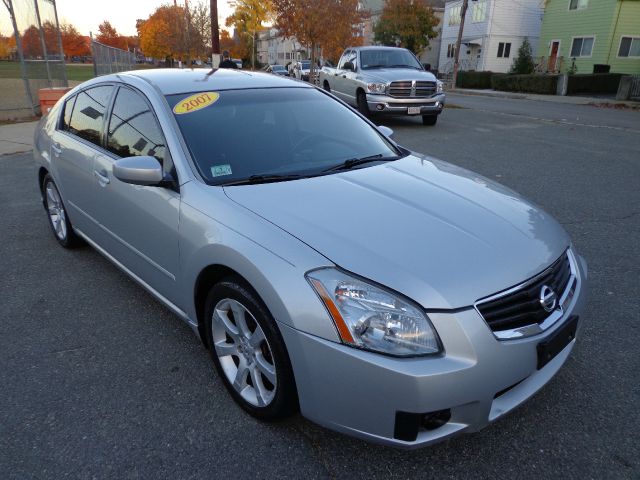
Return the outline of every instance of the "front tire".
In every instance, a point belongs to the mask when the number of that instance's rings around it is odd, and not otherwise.
[[[325,91],[330,92],[331,92],[331,89],[329,84],[327,80],[326,79],[323,83],[323,87]]]
[[[216,284],[210,291],[206,300],[206,324],[211,356],[217,371],[234,400],[246,411],[253,416],[262,420],[274,420],[287,417],[298,409],[296,386],[288,354],[284,342],[273,318],[265,306],[249,285],[237,277],[229,277]]]
[[[74,232],[59,191],[53,179],[50,174],[46,174],[43,181],[42,188],[44,202],[44,206],[47,212],[49,220],[49,224],[57,241],[65,248],[71,249],[81,246],[83,242]]]
[[[361,90],[357,92],[357,106],[358,110],[362,115],[367,116],[370,114],[366,98],[366,94]]]
[[[423,115],[422,118],[423,125],[432,126],[436,125],[438,119],[438,115]]]

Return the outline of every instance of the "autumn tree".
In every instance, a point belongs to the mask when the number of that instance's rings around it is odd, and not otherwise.
[[[99,43],[121,49],[126,49],[127,47],[126,40],[121,35],[117,33],[116,29],[111,25],[109,21],[105,20],[99,25],[98,30],[98,34],[96,37],[96,39]]]
[[[162,5],[146,20],[137,22],[140,41],[140,47],[147,57],[164,58],[169,61],[176,59],[181,59],[189,62],[204,52],[202,35],[196,29],[192,20],[191,12],[183,7],[174,5]]]
[[[321,46],[328,51],[334,51],[359,43],[358,39],[362,24],[368,15],[367,11],[360,9],[358,0],[272,0],[274,5],[276,27],[284,37],[295,37],[300,43],[311,51],[311,60],[312,75],[315,68],[318,47]]]
[[[12,52],[11,49],[9,39],[8,37],[5,37],[0,34],[0,57],[1,59],[8,58]]]
[[[201,58],[209,57],[211,50],[211,23],[210,6],[205,2],[201,1],[189,6],[191,22],[194,30],[199,37],[200,41],[197,46],[196,44],[197,56]]]
[[[27,58],[37,58],[43,55],[39,30],[35,25],[30,25],[22,34],[22,39],[23,55]]]
[[[242,45],[237,41],[233,38],[227,30],[220,30],[220,47],[221,51],[225,51],[225,50],[230,52],[231,57],[236,58],[245,58],[245,53],[246,51]]]
[[[255,68],[256,46],[256,38],[258,31],[264,28],[263,23],[270,21],[273,15],[273,6],[271,0],[236,0],[230,3],[234,10],[233,14],[226,19],[226,27],[233,27],[238,35],[246,35],[250,41],[252,69]]]
[[[408,49],[419,56],[429,44],[429,40],[437,35],[435,28],[439,22],[426,0],[387,0],[379,20],[374,27],[375,41],[383,45],[400,46]]]
[[[73,25],[64,22],[60,24],[60,31],[62,39],[64,53],[69,57],[78,56],[87,56],[91,54],[90,46],[86,40]]]

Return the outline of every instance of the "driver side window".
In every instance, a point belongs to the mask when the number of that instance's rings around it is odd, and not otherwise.
[[[343,70],[346,62],[352,61],[353,55],[351,55],[355,52],[350,51],[346,51],[341,58],[338,67],[338,69]]]
[[[120,157],[138,156],[143,155],[153,156],[163,165],[167,159],[168,154],[164,137],[152,111],[147,103],[139,94],[128,88],[122,87],[118,91],[109,123],[107,149]]]

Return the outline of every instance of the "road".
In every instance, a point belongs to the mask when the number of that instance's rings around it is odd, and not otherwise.
[[[640,478],[640,381],[639,329],[640,321],[640,113],[508,99],[454,96],[449,101],[460,108],[447,108],[436,127],[423,127],[416,119],[386,120],[401,144],[482,173],[528,196],[560,220],[589,264],[590,294],[582,335],[568,363],[546,387],[522,407],[479,433],[462,436],[429,448],[408,452],[372,445],[325,430],[300,417],[276,424],[262,424],[235,407],[215,374],[207,354],[189,328],[91,248],[70,252],[58,247],[49,230],[38,196],[29,154],[0,157],[0,203],[2,207],[0,254],[0,478],[202,478],[206,477],[249,478],[285,477],[326,478]]]

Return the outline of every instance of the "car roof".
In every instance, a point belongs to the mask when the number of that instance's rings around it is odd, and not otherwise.
[[[216,91],[234,89],[291,87],[306,88],[314,88],[309,85],[301,82],[283,77],[271,75],[263,72],[255,72],[231,69],[152,69],[138,70],[100,77],[100,81],[119,80],[126,80],[126,77],[135,77],[143,79],[153,85],[161,91],[163,95],[168,95],[211,90]]]

